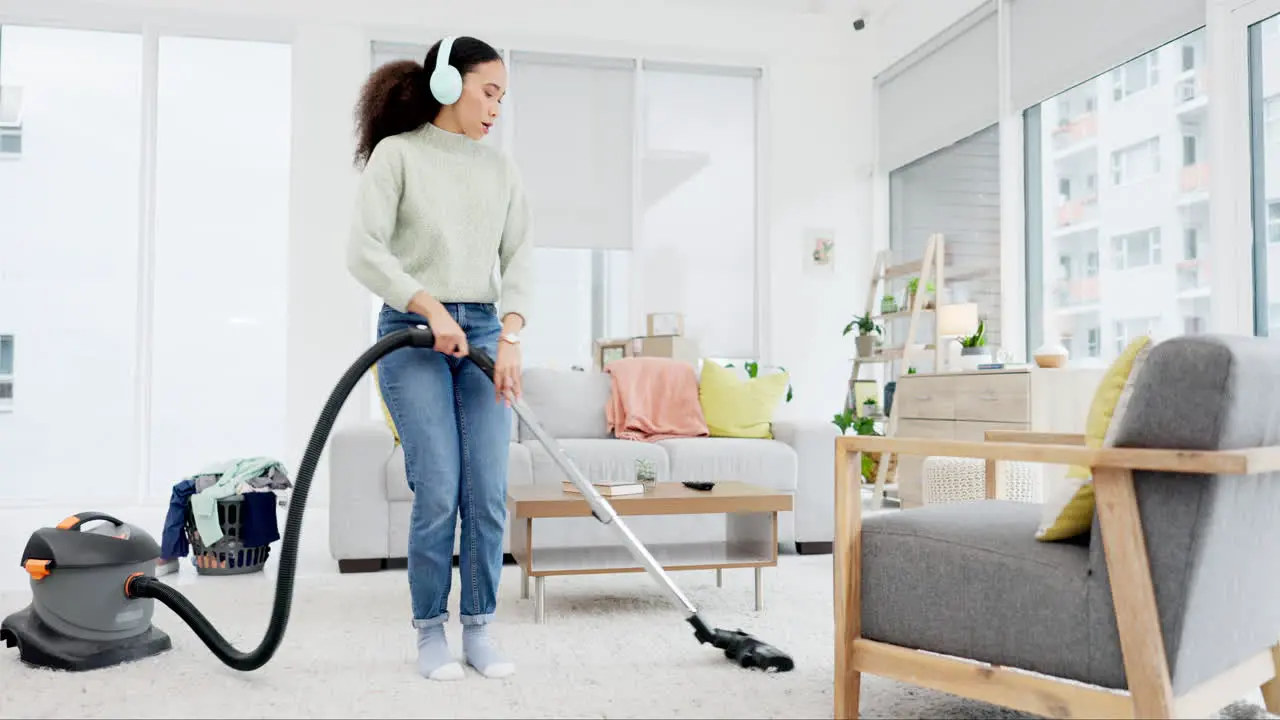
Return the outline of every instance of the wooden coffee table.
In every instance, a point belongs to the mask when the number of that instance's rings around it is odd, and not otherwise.
[[[763,609],[763,568],[777,566],[778,550],[777,512],[793,510],[792,495],[741,482],[718,482],[711,491],[694,491],[676,482],[666,482],[641,495],[605,498],[620,516],[709,514],[725,514],[726,541],[646,544],[646,548],[666,571],[716,569],[718,585],[723,569],[755,568],[755,609]],[[508,501],[511,523],[511,553],[522,569],[522,598],[529,598],[529,578],[534,579],[535,622],[542,623],[545,617],[545,579],[551,576],[645,572],[628,547],[619,540],[616,545],[571,547],[537,547],[534,521],[592,516],[589,504],[579,495],[565,492],[560,485],[524,485],[509,488]]]

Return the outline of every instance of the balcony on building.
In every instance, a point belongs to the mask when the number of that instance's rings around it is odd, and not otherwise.
[[[1184,296],[1202,294],[1208,291],[1210,283],[1210,264],[1207,258],[1196,258],[1183,260],[1177,263],[1177,287],[1179,294]]]

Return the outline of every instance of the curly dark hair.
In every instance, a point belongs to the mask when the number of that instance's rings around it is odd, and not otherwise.
[[[429,50],[422,62],[410,60],[392,61],[374,69],[362,88],[355,109],[356,135],[355,164],[362,168],[379,142],[386,137],[415,130],[434,120],[443,107],[431,92],[429,86],[430,69],[435,66],[440,44],[438,40]],[[479,64],[502,59],[497,50],[485,42],[472,37],[463,36],[455,39],[449,57],[449,64],[457,69],[464,77]]]

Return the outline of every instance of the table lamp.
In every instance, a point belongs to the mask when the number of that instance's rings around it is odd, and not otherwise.
[[[947,348],[947,370],[953,372],[959,369],[961,360],[961,345],[958,339],[976,333],[979,323],[977,303],[961,303],[956,304],[940,305],[937,310],[936,317],[938,335],[943,338],[950,338]]]

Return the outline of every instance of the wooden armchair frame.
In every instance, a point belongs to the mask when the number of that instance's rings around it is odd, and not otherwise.
[[[834,545],[835,653],[834,718],[858,718],[861,674],[866,673],[1047,717],[1076,718],[1140,718],[1207,717],[1254,688],[1261,687],[1267,711],[1280,714],[1280,643],[1176,698],[1173,693],[1132,475],[1134,470],[1231,475],[1255,474],[1280,470],[1280,447],[1210,452],[1153,449],[1087,448],[1081,435],[992,430],[983,442],[855,436],[839,437],[836,442],[835,475],[836,536]],[[1128,580],[1111,585],[1128,692],[1097,688],[1008,668],[862,639],[860,578],[861,532],[860,454],[864,452],[977,458],[987,460],[986,497],[995,498],[996,463],[1014,461],[1091,467],[1106,564],[1111,578],[1122,577]]]

